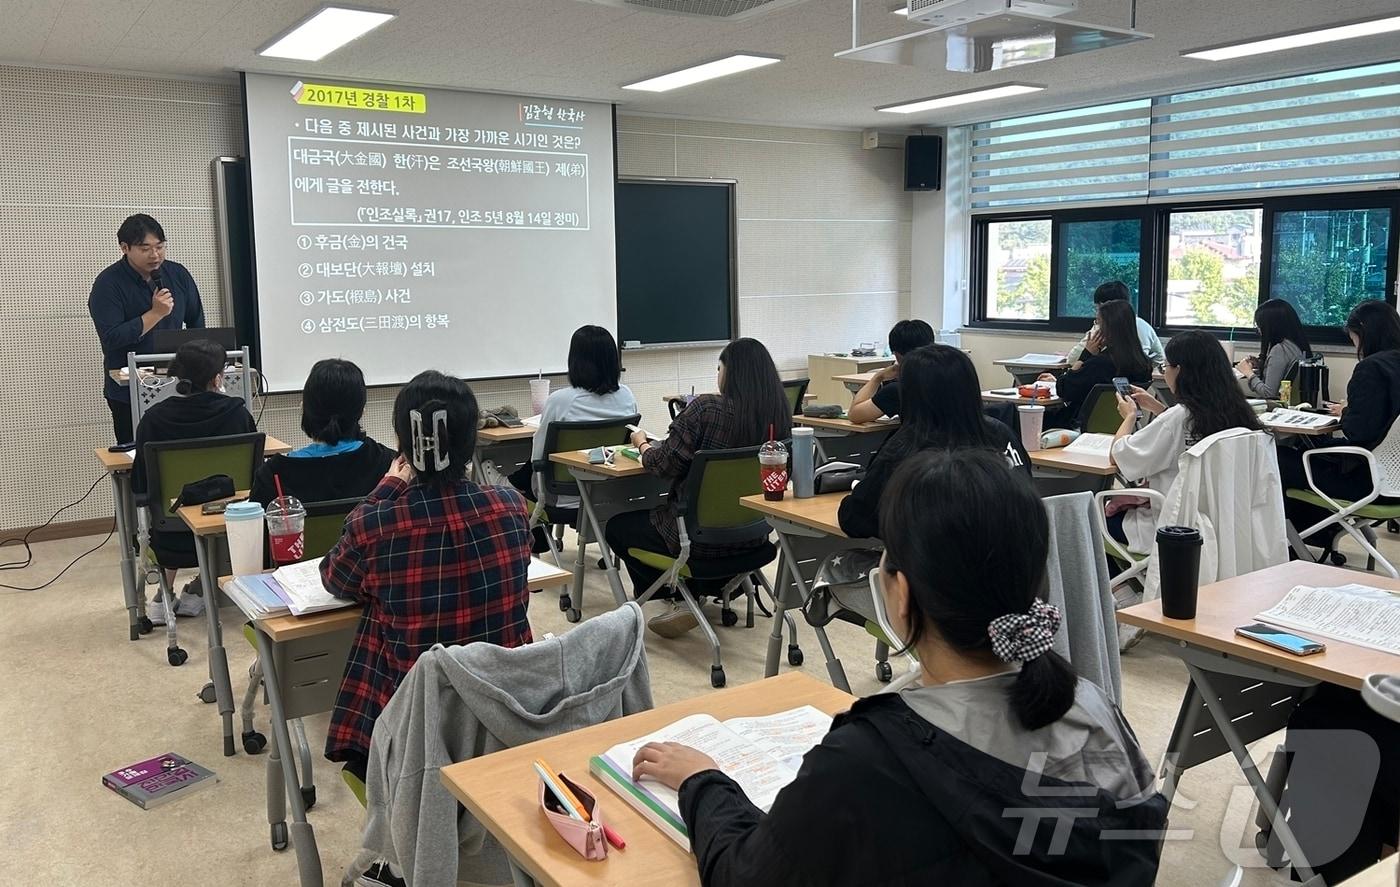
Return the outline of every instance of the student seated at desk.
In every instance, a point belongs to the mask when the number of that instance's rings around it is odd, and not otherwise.
[[[636,754],[633,777],[654,779],[679,791],[681,810],[705,887],[884,884],[1043,887],[1054,885],[1152,885],[1168,806],[1126,719],[1100,687],[1078,678],[1051,648],[1060,623],[1060,611],[1036,598],[1046,579],[1050,524],[1034,488],[1006,470],[1003,457],[983,450],[918,453],[900,467],[881,505],[886,547],[880,582],[889,618],[919,655],[923,685],[859,699],[803,761],[798,774],[765,814],[703,753],[677,743],[649,743]]]
[[[1164,360],[1164,348],[1159,336],[1147,321],[1135,315],[1135,326],[1142,349],[1154,366],[1160,366]],[[1096,307],[1110,301],[1122,300],[1131,303],[1131,294],[1127,286],[1121,281],[1115,280],[1101,284],[1096,289],[1092,298]],[[1092,335],[1098,330],[1095,324],[1068,353],[1067,358],[1070,364],[1080,360]]]
[[[177,395],[158,402],[144,412],[135,434],[136,449],[133,454],[132,489],[139,496],[147,492],[147,467],[144,462],[146,443],[182,440],[241,434],[256,431],[256,423],[241,399],[223,394],[225,353],[220,345],[206,338],[186,342],[179,348],[168,368],[168,374],[177,379]],[[151,530],[149,544],[172,585],[177,568],[194,567],[198,565],[193,534],[187,530],[177,531]],[[176,604],[176,615],[199,615],[204,611],[199,582],[196,578],[184,587]],[[166,616],[163,602],[158,595],[146,609],[152,624],[164,626]]]
[[[399,453],[383,480],[347,518],[344,535],[321,563],[322,581],[331,593],[364,605],[328,731],[326,755],[363,779],[374,722],[420,654],[435,644],[454,645],[482,641],[510,648],[529,642],[527,574],[530,559],[528,521],[524,498],[512,488],[479,486],[466,476],[476,442],[478,405],[467,383],[433,370],[418,374],[398,394],[392,411]]]
[[[1020,440],[1005,424],[984,414],[977,375],[970,358],[957,348],[935,344],[919,348],[904,356],[902,375],[903,412],[900,428],[881,446],[863,477],[839,506],[838,517],[842,531],[851,538],[880,538],[879,512],[882,494],[899,465],[910,456],[925,449],[955,450],[965,448],[980,448],[1002,454],[1008,467],[1030,478],[1030,460]]]
[[[1172,336],[1166,347],[1165,381],[1178,403],[1169,408],[1140,387],[1133,387],[1131,399],[1118,397],[1121,422],[1110,448],[1110,459],[1124,479],[1166,493],[1177,478],[1179,457],[1193,445],[1211,435],[1232,428],[1261,429],[1258,419],[1241,391],[1222,346],[1213,336],[1198,329]],[[1109,533],[1134,553],[1150,554],[1155,538],[1156,518],[1148,504],[1115,511],[1107,520]],[[1142,428],[1137,430],[1137,408],[1156,417]]]
[[[1135,316],[1131,306],[1126,300],[1113,300],[1099,305],[1096,310],[1096,332],[1089,336],[1083,355],[1057,381],[1056,393],[1064,403],[1063,408],[1048,415],[1047,421],[1062,427],[1077,425],[1080,408],[1095,386],[1110,384],[1115,377],[1125,377],[1135,386],[1149,386],[1152,380],[1152,364],[1140,347],[1134,324]],[[1056,381],[1054,374],[1046,373],[1039,378],[1048,381]]]
[[[935,334],[931,326],[922,319],[900,320],[891,328],[888,339],[889,348],[895,359],[895,364],[878,371],[853,397],[848,417],[852,422],[861,423],[870,422],[885,416],[898,416],[901,410],[901,363],[904,356],[916,349],[935,342]]]
[[[769,438],[770,431],[777,440],[789,437],[793,412],[771,356],[765,346],[753,338],[740,338],[727,345],[719,355],[718,380],[719,394],[699,395],[672,421],[667,439],[652,443],[641,430],[633,434],[632,442],[640,451],[641,464],[654,475],[672,481],[667,502],[649,511],[626,512],[612,517],[605,526],[605,539],[613,552],[626,565],[636,596],[644,593],[663,573],[631,556],[628,549],[680,552],[680,546],[675,501],[685,482],[696,451],[757,446]],[[648,620],[648,628],[666,637],[678,637],[698,625],[689,609],[673,598],[671,609]],[[696,546],[691,551],[695,558],[721,557],[745,551],[747,547]],[[691,580],[691,587],[700,595],[720,592],[724,582]]]
[[[1340,415],[1342,437],[1316,440],[1314,446],[1355,446],[1373,451],[1385,438],[1400,414],[1400,315],[1386,302],[1367,300],[1358,304],[1351,312],[1344,327],[1355,348],[1358,361],[1348,382],[1346,403],[1328,405],[1334,415]],[[1359,456],[1338,455],[1313,458],[1311,464],[1314,483],[1328,496],[1353,502],[1368,495],[1373,488],[1365,460]],[[1309,490],[1300,450],[1282,444],[1278,449],[1280,477],[1284,489]],[[1285,515],[1299,533],[1325,518],[1332,512],[1318,506],[1285,497]],[[1306,540],[1308,544],[1329,546],[1339,529],[1332,525]],[[1377,502],[1389,504],[1395,500],[1382,496]]]
[[[338,359],[323,359],[314,364],[306,380],[302,398],[301,429],[312,439],[312,443],[287,454],[270,456],[256,472],[249,497],[266,506],[277,496],[276,479],[280,479],[283,491],[305,504],[364,497],[373,489],[389,468],[394,456],[393,451],[369,438],[359,426],[368,397],[362,370],[354,362]]]
[[[599,326],[587,325],[576,330],[572,337],[567,362],[569,386],[550,393],[541,414],[539,425],[532,439],[531,462],[544,459],[547,433],[550,425],[556,422],[599,421],[638,415],[636,398],[628,387],[620,383],[621,369],[619,349],[611,332]],[[533,500],[532,466],[527,463],[509,477],[510,484]],[[559,511],[576,511],[579,506],[578,497],[566,496],[548,505]],[[544,527],[536,527],[532,544],[535,554],[549,550]]]
[[[1268,299],[1255,310],[1254,319],[1261,341],[1261,355],[1251,355],[1244,358],[1235,366],[1244,380],[1252,396],[1274,400],[1279,399],[1281,383],[1310,352],[1309,341],[1294,307],[1288,302],[1281,299]]]

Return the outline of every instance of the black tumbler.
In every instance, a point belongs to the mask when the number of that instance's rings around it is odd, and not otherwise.
[[[1162,610],[1164,617],[1176,619],[1194,619],[1196,614],[1200,559],[1203,542],[1198,529],[1181,526],[1166,526],[1157,529],[1156,536]]]

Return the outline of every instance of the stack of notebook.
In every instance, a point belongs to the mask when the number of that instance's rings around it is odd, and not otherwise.
[[[355,602],[335,597],[325,589],[320,578],[321,558],[281,567],[271,573],[262,573],[236,577],[224,586],[224,593],[251,619],[261,619],[290,613],[297,616],[350,606]]]

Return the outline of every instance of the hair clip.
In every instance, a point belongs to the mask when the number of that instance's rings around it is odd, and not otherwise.
[[[450,455],[446,452],[447,434],[447,411],[443,409],[436,410],[430,417],[432,434],[425,433],[422,413],[416,409],[409,412],[412,441],[412,462],[415,469],[421,472],[428,470],[427,453],[433,454],[433,471],[441,471],[450,465]]]

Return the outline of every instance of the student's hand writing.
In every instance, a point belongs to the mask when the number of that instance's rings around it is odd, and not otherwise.
[[[394,477],[407,483],[412,481],[415,475],[414,469],[405,455],[401,454],[394,459],[385,477]]]
[[[1328,411],[1331,415],[1340,417],[1343,413],[1345,407],[1345,403],[1328,403],[1327,406]]]
[[[634,759],[633,780],[649,777],[674,790],[678,790],[681,784],[691,776],[704,771],[719,768],[714,760],[707,755],[691,747],[675,742],[652,742],[639,749]]]
[[[629,440],[633,446],[639,448],[648,441],[647,432],[640,430],[631,433]]]

